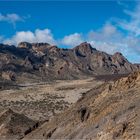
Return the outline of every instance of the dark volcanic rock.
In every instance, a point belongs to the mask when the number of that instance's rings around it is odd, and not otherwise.
[[[31,49],[32,47],[31,43],[26,42],[22,42],[18,44],[18,47],[21,48]]]
[[[45,79],[51,80],[56,79],[75,79],[82,78],[93,75],[98,75],[119,74],[123,74],[130,73],[130,72],[138,70],[140,68],[139,65],[134,65],[129,62],[122,54],[117,52],[113,55],[110,55],[104,52],[99,51],[92,47],[89,43],[85,42],[79,45],[72,49],[63,49],[56,47],[58,46],[53,46],[47,43],[34,43],[23,42],[19,43],[18,47],[0,44],[0,73],[5,72],[11,71],[16,73],[16,80],[23,77],[22,76],[22,75],[26,76],[27,79],[33,77],[36,79],[40,80]]]
[[[81,106],[79,110],[78,111],[79,116],[80,114],[80,118],[81,122],[82,122],[86,121],[89,117],[90,112],[88,108],[84,106]]]
[[[94,51],[96,51],[96,49],[92,48],[90,44],[86,42],[82,43],[78,46],[75,47],[74,50],[77,56],[85,57],[89,55]]]

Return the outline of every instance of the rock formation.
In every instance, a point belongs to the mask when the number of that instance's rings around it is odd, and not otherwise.
[[[113,55],[110,55],[104,52],[99,51],[92,47],[89,43],[85,42],[77,46],[72,49],[66,49],[58,48],[57,46],[53,46],[47,43],[35,43],[21,42],[17,47],[8,45],[0,44],[0,72],[2,76],[3,74],[1,73],[14,73],[14,77],[17,77],[15,78],[8,78],[9,80],[12,79],[19,81],[22,77],[27,80],[30,76],[30,79],[39,80],[43,80],[48,79],[46,80],[61,79],[76,79],[83,78],[89,76],[101,75],[116,74],[121,74],[128,73],[139,70],[139,65],[133,64],[128,61],[122,54],[117,52]],[[2,78],[6,78],[8,77],[4,75]]]
[[[140,122],[140,115],[139,117],[140,111],[139,107],[140,105],[140,93],[139,95],[140,87],[140,72],[136,72],[127,76],[129,77],[122,78],[110,84],[106,83],[91,90],[86,93],[81,100],[80,100],[70,108],[63,113],[58,115],[48,122],[44,124],[33,132],[25,137],[24,140],[29,139],[38,138],[42,139],[49,138],[46,136],[52,132],[49,136],[50,139],[101,139],[105,140],[122,139],[140,139],[140,126],[139,128]]]
[[[19,114],[14,112],[10,109],[9,109],[5,111],[0,115],[0,138],[3,139],[19,139],[23,137],[29,133],[34,129],[37,127],[38,127],[38,123],[30,119],[22,114]]]

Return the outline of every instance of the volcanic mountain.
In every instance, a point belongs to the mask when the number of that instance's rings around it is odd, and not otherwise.
[[[43,115],[46,108],[50,106],[53,111],[54,116],[53,116],[40,124],[33,120],[25,116],[27,114],[20,114],[9,109],[0,115],[0,136],[5,138],[24,139],[107,139],[139,139],[140,137],[139,133],[140,117],[139,118],[140,110],[140,93],[139,95],[140,87],[140,78],[139,65],[130,63],[121,53],[117,52],[113,55],[110,55],[104,52],[99,51],[92,47],[89,43],[85,42],[71,49],[64,49],[53,46],[47,43],[35,43],[21,42],[17,47],[1,44],[0,47],[0,88],[3,89],[5,85],[9,87],[11,83],[15,87],[10,90],[2,90],[1,97],[3,98],[1,106],[2,108],[12,106],[12,110],[20,105],[21,109],[30,111],[28,107],[33,111],[31,116],[36,115],[34,110],[40,110]],[[79,79],[88,78],[93,77],[92,81],[90,78],[91,85],[97,85],[81,93],[80,97],[63,112],[61,114],[57,114],[56,108],[66,103],[62,100],[63,97],[59,96],[57,97],[55,93],[62,90],[61,95],[63,95],[69,90],[73,89],[73,94],[68,96],[75,97],[78,90],[70,84],[67,88],[65,84],[61,87],[56,86],[56,90],[54,90],[47,85],[43,81],[62,79]],[[133,73],[128,76],[112,81],[103,81],[99,84],[95,84],[94,76],[109,76],[117,75],[118,78],[120,74],[128,74]],[[28,82],[38,82],[36,83],[31,83],[31,87],[28,89]],[[45,84],[35,88],[37,84],[41,84],[41,82]],[[78,86],[83,88],[83,83]],[[27,83],[27,84],[16,84],[17,83]],[[60,98],[60,103],[56,100]],[[64,81],[64,83],[69,81],[70,80]],[[18,100],[15,99],[18,95]],[[52,88],[54,83],[52,81]],[[89,82],[85,84],[88,86]],[[4,80],[5,83],[1,84]],[[10,97],[12,98],[10,102]]]
[[[47,43],[35,43],[21,42],[17,47],[12,45],[12,46],[8,45],[0,44],[0,74],[2,79],[10,80],[15,81],[21,82],[26,81],[38,81],[58,79],[78,79],[83,78],[89,76],[101,75],[116,74],[124,74],[129,73],[135,71],[139,69],[139,65],[135,65],[129,62],[121,53],[117,52],[113,55],[110,55],[104,52],[99,51],[94,48],[88,43],[84,42],[77,46],[71,49],[66,49],[58,48],[57,46],[53,46]]]

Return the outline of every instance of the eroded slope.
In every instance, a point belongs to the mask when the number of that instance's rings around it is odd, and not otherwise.
[[[140,108],[140,72],[135,72],[126,78],[122,78],[113,83],[105,84],[101,86],[94,88],[85,94],[82,99],[81,99],[69,109],[63,113],[54,118],[48,122],[43,124],[42,126],[31,133],[24,139],[34,138],[53,139],[81,139],[83,138],[102,139],[106,140],[111,139],[139,139],[140,137],[139,130],[140,132]]]

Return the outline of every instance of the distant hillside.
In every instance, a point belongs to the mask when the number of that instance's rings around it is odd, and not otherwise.
[[[85,42],[77,46],[72,49],[63,49],[56,47],[58,46],[53,46],[47,43],[35,43],[21,42],[17,47],[8,45],[0,44],[0,71],[1,79],[3,79],[21,82],[26,81],[38,81],[58,79],[76,79],[83,78],[89,76],[101,75],[116,74],[124,74],[139,70],[139,65],[133,64],[128,61],[121,53],[117,52],[113,55],[110,55],[104,52],[99,51],[92,47],[89,43]]]

